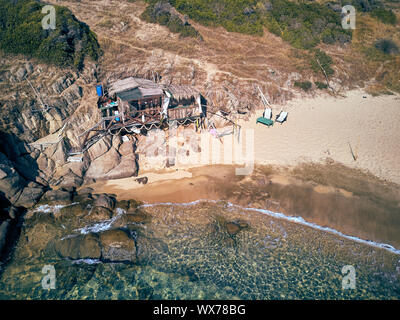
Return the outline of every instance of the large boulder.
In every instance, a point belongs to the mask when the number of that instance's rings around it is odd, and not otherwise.
[[[75,259],[100,259],[101,255],[101,248],[97,234],[90,234],[84,235],[79,235],[66,238],[56,241],[55,246],[55,250],[59,256],[66,258]]]
[[[78,203],[70,205],[61,208],[59,212],[60,213],[56,215],[56,219],[60,221],[62,223],[68,223],[75,226],[80,226],[81,219],[79,218],[83,218],[86,217],[89,213],[91,209],[90,205],[86,203]]]
[[[92,161],[98,158],[103,155],[109,151],[112,145],[112,142],[110,137],[107,136],[102,139],[98,141],[89,148],[87,152],[89,156]]]
[[[52,159],[55,163],[56,166],[58,167],[62,166],[67,163],[67,156],[69,148],[69,147],[65,140],[64,139],[62,140],[56,144],[52,145],[45,150],[44,152],[48,158]]]
[[[50,241],[51,244],[52,239],[58,239],[63,233],[64,229],[60,227],[56,220],[54,213],[46,210],[40,212],[35,210],[29,210],[24,217],[25,222],[24,227],[21,234],[20,240],[20,245],[24,247],[28,248],[34,252],[39,252],[44,249],[46,249]]]
[[[59,204],[66,204],[70,203],[72,198],[72,194],[70,192],[62,190],[50,190],[46,192],[41,199],[41,202],[56,202]]]
[[[37,159],[36,162],[40,171],[43,172],[43,173],[48,180],[50,179],[53,174],[55,167],[55,162],[51,159],[47,157],[45,153],[40,153],[40,154]]]
[[[150,221],[150,216],[142,211],[135,209],[137,210],[131,210],[126,213],[123,217],[123,221],[127,224],[135,224],[146,223]]]
[[[51,183],[56,186],[57,186],[61,188],[76,188],[82,185],[83,183],[83,178],[82,178],[77,175],[70,169],[68,169],[67,173],[57,179],[52,179]]]
[[[26,186],[27,182],[24,178],[21,177],[15,169],[12,164],[3,153],[0,153],[0,192],[4,193],[5,197],[12,203],[16,201],[20,195],[24,187]]]
[[[96,158],[95,160],[91,162],[90,166],[86,173],[85,178],[88,179],[107,179],[107,173],[111,171],[111,170],[119,165],[121,160],[121,156],[116,149],[112,147],[108,152],[100,157]]]
[[[107,208],[100,206],[94,206],[92,208],[87,216],[85,216],[85,219],[91,221],[95,222],[107,220],[111,219],[113,215],[113,211]]]
[[[99,194],[101,195],[97,195],[97,197],[93,204],[94,206],[108,208],[106,209],[112,210],[115,208],[116,200],[115,198],[106,194]]]
[[[110,261],[113,262],[136,262],[136,247],[135,242],[130,236],[129,231],[121,229],[115,229],[113,230],[108,230],[104,232],[99,234],[102,251],[102,259],[106,262]]]
[[[75,195],[74,193],[73,201],[75,202],[82,203],[92,202],[93,198],[92,194],[93,190],[93,189],[89,187],[85,187],[77,191]]]
[[[124,156],[121,158],[121,162],[114,168],[107,173],[106,176],[107,179],[119,179],[126,178],[139,175],[138,174],[138,166],[135,154],[131,153],[131,154]]]
[[[122,156],[126,156],[131,154],[134,153],[135,149],[135,145],[134,141],[129,139],[130,140],[125,141],[120,145],[118,150],[119,152]]]
[[[44,187],[34,182],[30,182],[27,187],[24,188],[21,194],[18,198],[18,200],[13,204],[18,207],[19,206],[27,208],[33,207],[39,200],[42,196],[45,191]]]

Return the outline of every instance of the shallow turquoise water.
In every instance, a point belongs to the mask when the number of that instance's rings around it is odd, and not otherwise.
[[[267,216],[259,212],[245,210],[222,203],[201,203],[186,206],[160,205],[144,208],[152,221],[134,226],[144,258],[135,264],[103,263],[96,261],[70,261],[46,255],[42,250],[30,250],[20,241],[13,259],[6,268],[0,281],[0,298],[38,299],[232,299],[396,299],[400,297],[399,256],[388,251],[352,241],[336,235],[295,223]],[[42,266],[54,265],[56,272],[56,290],[43,290],[41,284]],[[356,289],[342,290],[342,268],[345,264],[354,266],[356,273]],[[236,234],[229,233],[227,227],[228,222],[242,223],[245,227]]]

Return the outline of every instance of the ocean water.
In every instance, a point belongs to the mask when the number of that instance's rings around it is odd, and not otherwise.
[[[340,234],[334,230],[317,226],[298,218],[288,218],[278,213],[235,206],[225,202],[198,202],[177,205],[171,204],[145,205],[140,208],[150,217],[149,222],[134,225],[137,236],[137,248],[142,257],[137,263],[107,263],[85,259],[73,261],[46,254],[45,248],[31,247],[21,239],[13,257],[0,278],[0,298],[27,299],[400,299],[400,252],[395,248]],[[64,237],[80,233],[99,232],[116,227],[125,213],[120,209],[114,218],[106,222],[70,228],[66,225],[64,231],[53,232],[51,227],[34,226],[54,237]],[[50,290],[42,289],[43,265],[53,265],[56,272],[56,289]],[[354,289],[343,287],[343,283],[350,275],[341,271],[346,266],[354,267]],[[29,237],[30,226],[22,230],[21,237]]]

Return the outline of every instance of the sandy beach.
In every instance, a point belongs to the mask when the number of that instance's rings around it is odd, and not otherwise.
[[[98,192],[115,194],[119,200],[134,199],[148,203],[185,203],[201,199],[230,201],[237,204],[278,211],[288,215],[301,216],[307,220],[324,226],[330,226],[347,234],[398,245],[400,241],[397,232],[399,224],[400,194],[400,97],[395,95],[373,97],[358,90],[349,92],[346,98],[336,98],[329,96],[293,100],[284,107],[273,106],[273,117],[282,109],[289,112],[287,121],[269,128],[260,124],[256,125],[256,119],[263,111],[258,111],[249,121],[241,123],[243,133],[247,129],[254,130],[255,171],[249,176],[237,176],[234,169],[239,166],[211,164],[178,165],[168,168],[157,167],[153,170],[139,171],[139,177],[148,177],[148,184],[137,183],[136,177],[116,180],[99,181],[89,186]],[[356,158],[351,155],[350,145]]]
[[[252,129],[254,133],[254,159],[256,165],[269,165],[290,167],[309,162],[324,163],[327,158],[346,166],[370,173],[383,180],[400,184],[400,95],[389,95],[374,97],[360,90],[348,92],[347,97],[320,96],[313,98],[298,98],[288,102],[286,106],[272,106],[273,112],[273,118],[282,110],[289,112],[287,121],[282,124],[276,123],[271,127],[267,127],[261,124],[256,124],[256,119],[262,114],[262,110],[257,111],[248,121],[241,121],[242,133]],[[170,168],[154,167],[154,170],[139,171],[139,177],[148,177],[148,183],[145,188],[162,184],[166,181],[172,180],[187,179],[191,177],[190,168],[205,167],[204,163],[193,162],[183,165],[177,164]],[[137,182],[135,177],[126,179],[112,180],[96,184],[95,188],[108,189],[135,190],[134,195],[138,195],[138,189],[145,187]],[[152,196],[155,202],[159,200],[157,193],[152,192]],[[221,161],[213,164],[225,164]]]
[[[261,124],[256,125],[256,118],[261,115],[261,110],[247,122],[241,123],[243,129],[250,128],[254,129],[255,141],[255,162],[260,164],[289,165],[295,165],[301,162],[318,162],[326,158],[330,158],[349,167],[366,170],[376,176],[400,184],[400,95],[390,95],[374,97],[360,90],[347,92],[347,98],[336,98],[329,96],[320,96],[315,98],[297,99],[288,102],[287,106],[273,106],[273,118],[282,110],[289,112],[287,122],[281,125],[277,123],[269,128]],[[353,159],[349,145],[350,144],[357,159]]]

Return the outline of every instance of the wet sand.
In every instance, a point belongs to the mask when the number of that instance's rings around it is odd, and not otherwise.
[[[201,199],[214,200],[224,200],[245,207],[250,207],[269,210],[282,213],[289,216],[299,216],[310,222],[335,229],[345,234],[392,245],[400,248],[400,187],[393,183],[389,183],[356,169],[352,169],[339,164],[310,164],[306,163],[293,168],[268,166],[257,166],[251,176],[235,176],[235,166],[227,166],[219,165],[188,169],[183,172],[175,171],[175,176],[183,175],[187,177],[179,179],[170,179],[174,172],[165,173],[165,180],[160,173],[157,181],[140,186],[133,178],[101,182],[91,185],[97,192],[112,193],[117,195],[118,200],[134,199],[148,203],[186,203]]]

